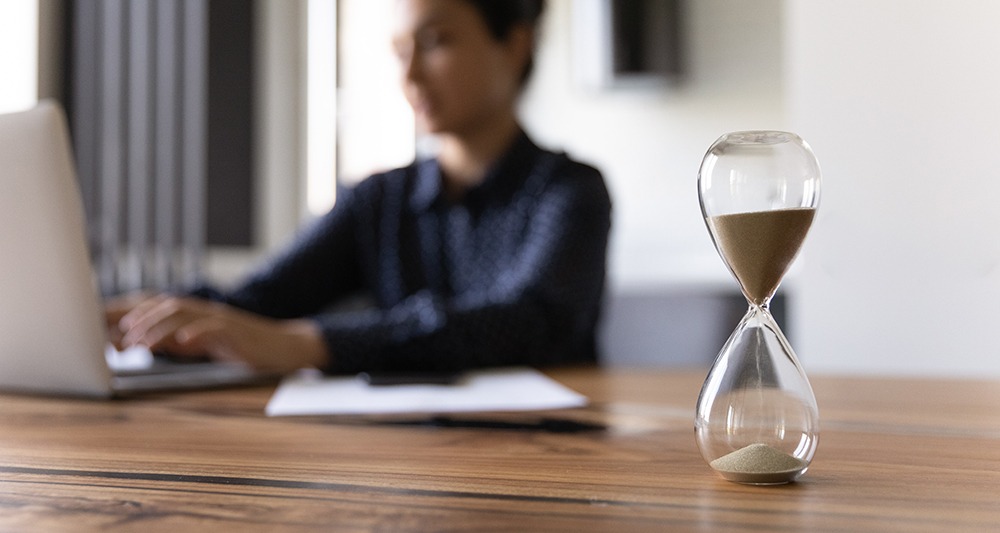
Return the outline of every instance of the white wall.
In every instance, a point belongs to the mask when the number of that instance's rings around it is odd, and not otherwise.
[[[535,76],[523,103],[523,117],[527,129],[543,144],[565,151],[602,169],[613,195],[615,213],[611,269],[613,286],[626,289],[671,286],[695,283],[736,288],[715,252],[701,217],[696,192],[696,175],[703,153],[721,134],[732,130],[782,128],[785,124],[782,87],[781,1],[773,0],[748,2],[737,0],[702,0],[686,2],[684,33],[686,73],[679,82],[668,88],[589,90],[575,81],[573,41],[573,5],[581,0],[550,0]]]
[[[1000,2],[984,0],[789,0],[787,4],[787,68],[789,117],[793,127],[811,143],[824,170],[824,193],[816,225],[808,240],[797,285],[793,342],[808,370],[857,373],[1000,375],[1000,349],[992,344],[996,338],[1000,282],[1000,66],[995,59],[1000,47]]]
[[[704,152],[719,136],[731,130],[785,128],[782,74],[781,0],[747,2],[739,0],[701,0],[684,2],[684,75],[667,87],[594,89],[580,83],[574,64],[595,59],[581,56],[572,46],[578,31],[596,30],[577,26],[573,10],[588,0],[549,0],[536,73],[523,102],[522,115],[525,126],[542,145],[564,149],[577,158],[597,166],[604,173],[613,197],[614,211],[608,300],[602,324],[601,349],[604,364],[615,366],[683,366],[708,367],[738,321],[743,308],[738,289],[714,249],[701,216],[696,189],[696,175]]]

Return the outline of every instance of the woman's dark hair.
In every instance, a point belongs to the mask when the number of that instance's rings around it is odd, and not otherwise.
[[[516,26],[523,25],[535,30],[545,6],[545,0],[465,0],[480,13],[494,39],[501,41],[505,41]],[[532,54],[529,58],[521,77],[522,86],[527,80],[533,69],[534,63]]]

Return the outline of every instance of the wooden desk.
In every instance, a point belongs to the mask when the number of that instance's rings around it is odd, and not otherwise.
[[[395,426],[350,419],[268,419],[262,415],[271,387],[152,396],[109,402],[0,395],[0,530],[41,531],[343,530],[350,531],[704,531],[955,531],[1000,529],[1000,382],[843,379],[813,377],[823,427],[818,452],[809,473],[797,484],[775,487],[742,486],[722,480],[701,460],[693,438],[693,410],[703,373],[631,373],[573,370],[551,375],[592,398],[592,407],[558,415],[608,424],[608,430],[561,434],[541,431]]]

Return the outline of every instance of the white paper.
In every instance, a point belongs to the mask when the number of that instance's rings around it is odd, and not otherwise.
[[[580,407],[587,405],[587,398],[569,389],[534,369],[522,368],[508,368],[467,373],[458,383],[451,385],[409,385],[371,386],[359,378],[347,377],[327,377],[313,373],[297,374],[282,380],[265,409],[268,416],[311,415],[360,415],[426,413],[447,413],[501,411],[525,411]]]

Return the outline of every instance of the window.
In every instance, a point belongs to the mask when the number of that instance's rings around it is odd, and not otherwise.
[[[416,141],[412,114],[399,88],[396,63],[391,48],[391,23],[395,3],[391,0],[307,0],[306,78],[305,201],[309,216],[321,215],[334,204],[337,182],[350,186],[375,172],[408,164],[414,155]]]
[[[398,69],[391,45],[391,28],[396,4],[391,0],[339,0],[338,68],[338,176],[342,183],[353,184],[372,173],[408,164],[414,157],[416,140],[413,114],[401,91],[398,76]]]
[[[9,112],[29,108],[37,102],[38,84],[38,0],[4,0],[0,5],[0,70],[3,74],[3,83],[0,83],[0,112]]]
[[[334,205],[336,190],[336,106],[337,18],[337,3],[329,0],[308,0],[306,79],[307,107],[306,118],[306,198],[309,214],[315,216],[326,212]]]

